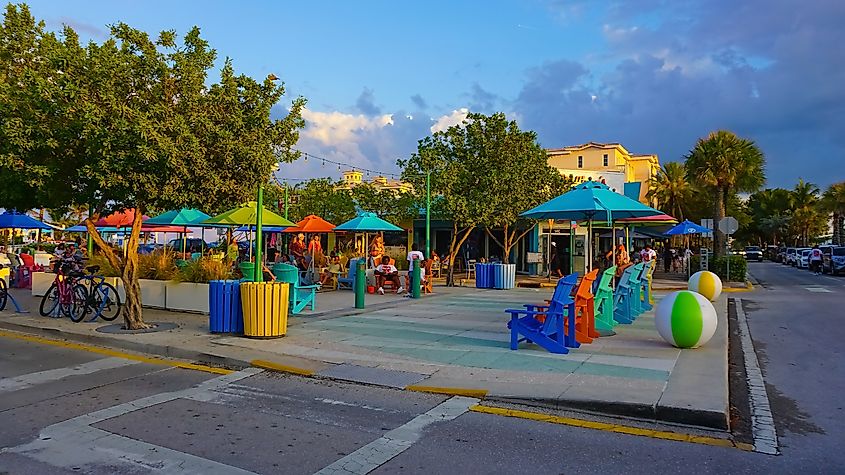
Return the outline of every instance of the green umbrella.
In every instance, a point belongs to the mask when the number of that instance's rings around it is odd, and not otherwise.
[[[256,225],[257,218],[256,201],[251,201],[246,204],[205,220],[204,219],[203,224],[227,225],[235,226]],[[262,226],[268,226],[291,227],[296,225],[296,224],[273,212],[263,208],[262,213]]]

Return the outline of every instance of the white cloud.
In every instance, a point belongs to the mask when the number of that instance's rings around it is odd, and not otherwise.
[[[303,117],[306,122],[306,129],[301,133],[303,137],[311,138],[325,145],[335,145],[354,140],[356,135],[361,132],[377,130],[393,124],[393,114],[385,114],[369,117],[362,114],[355,115],[336,111],[326,112],[320,112],[303,109]]]
[[[467,116],[469,110],[466,108],[460,108],[451,112],[450,114],[444,115],[437,119],[430,129],[432,133],[446,130],[451,126],[460,124]]]

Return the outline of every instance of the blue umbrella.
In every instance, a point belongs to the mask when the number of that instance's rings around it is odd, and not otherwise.
[[[668,235],[678,235],[701,234],[705,234],[710,232],[711,230],[707,228],[694,223],[688,220],[684,220],[684,221],[671,228],[663,234]]]
[[[53,228],[47,224],[37,220],[25,214],[14,212],[16,211],[6,211],[0,215],[0,228],[9,229],[34,229],[49,230]]]
[[[356,217],[334,228],[335,231],[364,232],[400,232],[405,230],[388,222],[378,217],[375,213],[369,212],[360,212]]]

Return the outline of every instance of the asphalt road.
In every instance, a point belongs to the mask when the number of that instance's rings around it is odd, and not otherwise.
[[[27,474],[72,473],[289,473],[480,473],[794,473],[801,470],[823,473],[845,473],[842,397],[845,374],[842,361],[845,279],[822,278],[771,263],[751,264],[751,271],[766,287],[753,293],[741,294],[764,371],[782,444],[782,456],[770,456],[737,449],[655,439],[468,411],[475,400],[307,379],[250,369],[222,375],[112,357],[0,335],[0,472]],[[831,292],[811,291],[807,287],[823,287]]]

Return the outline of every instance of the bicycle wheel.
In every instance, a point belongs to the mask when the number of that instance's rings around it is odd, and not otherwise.
[[[78,284],[72,288],[71,301],[68,305],[63,303],[63,310],[68,317],[74,322],[81,322],[87,312],[88,300],[88,292],[84,285]]]
[[[41,316],[48,316],[52,314],[56,308],[59,302],[59,298],[58,289],[54,281],[49,288],[42,298],[40,305],[39,312]]]
[[[0,278],[0,311],[4,310],[7,303],[8,296],[7,287],[4,279]]]
[[[119,316],[121,308],[120,296],[114,286],[106,282],[103,282],[95,287],[92,298],[95,305],[94,312],[101,318],[106,321],[113,321]]]

